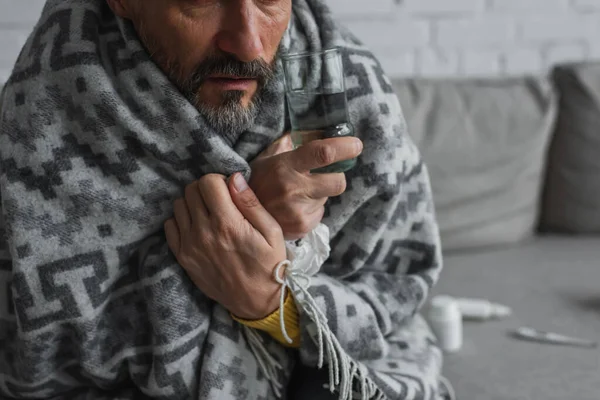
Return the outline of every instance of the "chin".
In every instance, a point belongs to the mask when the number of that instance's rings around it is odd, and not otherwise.
[[[253,96],[244,91],[236,90],[230,90],[226,91],[223,91],[219,93],[210,93],[210,95],[204,95],[202,92],[198,93],[197,98],[198,102],[205,105],[213,108],[217,108],[235,105],[244,107],[248,107],[251,105]]]

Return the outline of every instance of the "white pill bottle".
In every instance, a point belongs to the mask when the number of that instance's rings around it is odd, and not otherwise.
[[[451,353],[458,351],[462,348],[463,342],[463,325],[462,316],[458,302],[452,298],[447,296],[436,296],[430,301],[426,316],[432,330],[438,340],[438,344],[443,351]]]

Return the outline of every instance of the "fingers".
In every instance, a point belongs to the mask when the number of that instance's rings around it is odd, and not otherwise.
[[[233,218],[242,219],[243,217],[238,210],[232,199],[225,177],[217,174],[209,174],[202,177],[198,182],[198,188],[209,215],[219,218]]]
[[[181,239],[178,226],[174,219],[170,219],[165,222],[164,227],[166,237],[169,247],[176,257],[179,255],[181,246]]]
[[[297,139],[301,140],[301,145],[304,145],[316,140],[322,140],[323,138],[323,132],[322,130],[318,130],[316,131],[305,131],[297,132],[298,137]]]
[[[191,219],[186,202],[182,197],[174,201],[174,215],[176,223],[177,223],[178,229],[181,234],[185,234],[190,231],[191,227]]]
[[[246,220],[265,238],[270,245],[274,246],[277,240],[281,238],[281,229],[275,220],[264,208],[254,193],[249,187],[245,179],[240,173],[235,173],[227,184],[225,177],[220,175],[212,174],[206,175],[198,181],[198,187],[207,210],[208,214],[213,218],[223,220],[228,220],[233,222]]]
[[[352,137],[343,137],[313,141],[293,151],[286,154],[287,162],[291,163],[292,167],[300,172],[305,172],[330,165],[340,161],[356,158],[362,151],[363,145],[359,138]]]
[[[268,157],[274,156],[283,153],[288,152],[293,150],[293,145],[291,137],[289,133],[283,136],[274,142],[265,150],[257,157],[258,159]]]
[[[310,186],[308,190],[308,195],[313,199],[319,199],[339,196],[340,195],[345,192],[347,184],[345,174],[341,173],[333,173],[331,174],[326,174],[312,175],[309,177]]]
[[[275,155],[291,151],[295,148],[294,147],[290,133],[286,134],[276,141],[276,145],[274,147],[273,145],[272,155]]]
[[[195,226],[198,226],[205,222],[209,215],[208,211],[204,203],[199,187],[199,183],[196,181],[186,186],[185,191],[185,198],[189,214],[190,214],[192,224]]]
[[[285,239],[293,241],[303,238],[309,233],[314,230],[317,226],[322,220],[324,215],[325,210],[324,205],[327,199],[323,199],[321,203],[314,211],[307,215],[304,215],[295,221],[291,222],[288,227],[285,231]]]
[[[273,246],[278,238],[281,238],[281,228],[274,218],[267,212],[258,199],[253,191],[249,187],[242,174],[237,173],[232,176],[229,183],[229,189],[234,203],[239,211],[250,224]]]

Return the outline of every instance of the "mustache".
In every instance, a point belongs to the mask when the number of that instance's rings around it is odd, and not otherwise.
[[[261,87],[275,77],[275,60],[271,65],[262,59],[258,59],[248,62],[244,62],[239,60],[233,56],[223,55],[221,56],[212,56],[200,63],[190,78],[185,86],[191,91],[197,90],[202,83],[212,76],[217,75],[228,75],[248,79],[256,79]]]

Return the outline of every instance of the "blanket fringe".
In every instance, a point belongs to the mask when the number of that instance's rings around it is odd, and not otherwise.
[[[281,399],[283,387],[279,380],[278,371],[282,369],[281,365],[268,351],[259,333],[255,329],[244,326],[243,328],[247,337],[250,348],[267,380],[271,383],[274,392],[277,397]]]
[[[315,300],[309,293],[306,287],[299,285],[294,285],[301,295],[296,297],[297,303],[314,323],[316,328],[317,342],[319,352],[318,369],[323,368],[326,358],[329,371],[329,389],[333,394],[336,388],[339,392],[339,400],[359,399],[364,400],[385,400],[385,396],[368,376],[368,372],[363,365],[353,360],[344,350],[336,337],[329,328],[327,318],[318,307]],[[357,382],[358,392],[354,391],[354,382]],[[296,283],[291,279],[287,280],[292,284]]]
[[[322,369],[327,360],[329,375],[329,389],[333,394],[337,388],[339,392],[339,400],[350,400],[354,399],[369,400],[386,400],[386,396],[368,376],[368,371],[363,365],[353,360],[345,351],[329,327],[327,318],[308,291],[311,281],[310,277],[289,267],[291,263],[286,260],[278,265],[275,271],[275,278],[282,286],[282,291],[280,307],[280,324],[282,332],[288,343],[292,342],[285,327],[284,316],[284,302],[286,288],[289,288],[294,296],[297,306],[301,308],[314,324],[318,349],[318,368]],[[259,334],[250,328],[245,328],[251,348],[256,357],[263,372],[272,384],[277,397],[281,396],[282,385],[278,380],[277,370],[282,367],[268,352]],[[358,392],[353,389],[356,381]]]

